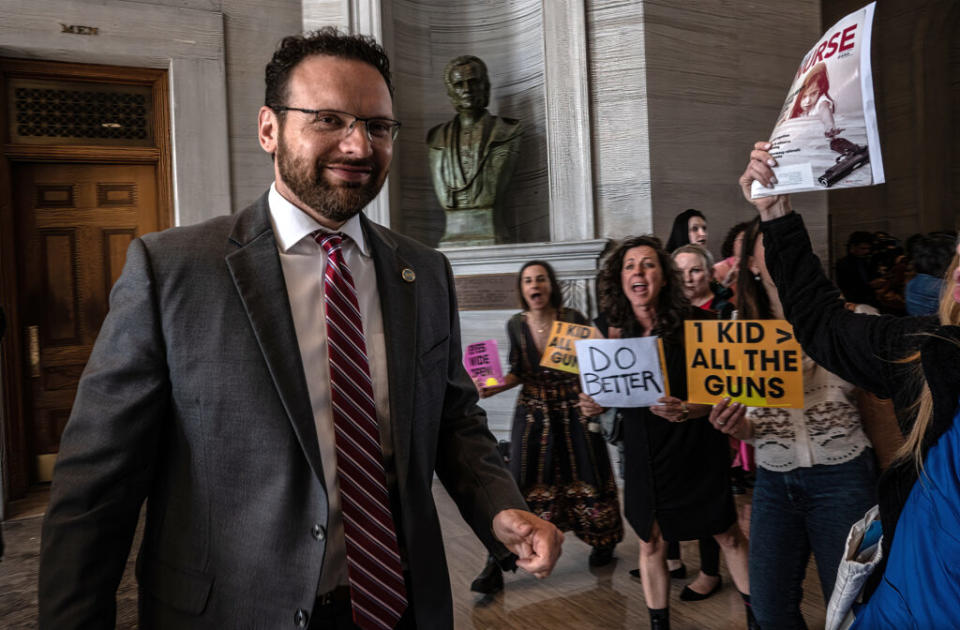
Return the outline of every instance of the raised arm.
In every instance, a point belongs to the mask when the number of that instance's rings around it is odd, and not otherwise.
[[[776,163],[767,151],[769,143],[757,143],[750,155],[750,160],[739,182],[745,198],[757,208],[762,220],[766,265],[776,285],[786,318],[790,321],[805,352],[819,364],[843,378],[869,391],[885,397],[904,392],[910,379],[910,367],[901,361],[916,351],[922,339],[922,333],[936,326],[936,318],[924,318],[859,315],[845,309],[839,291],[825,275],[819,259],[814,253],[801,217],[792,212],[789,197],[784,195],[757,199],[750,198],[750,185],[754,179],[765,185],[773,181],[772,167]]]

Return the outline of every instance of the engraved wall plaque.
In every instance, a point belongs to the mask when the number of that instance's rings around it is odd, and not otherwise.
[[[455,277],[455,281],[459,310],[505,310],[512,309],[521,310],[516,286],[517,278],[516,274],[486,274]]]

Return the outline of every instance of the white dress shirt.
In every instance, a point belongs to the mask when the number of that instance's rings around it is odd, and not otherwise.
[[[335,445],[335,434],[330,397],[330,384],[323,294],[326,253],[310,234],[319,229],[329,231],[278,193],[272,184],[268,196],[271,219],[276,239],[316,428],[328,498],[329,518],[327,526],[326,553],[317,593],[324,593],[348,582]],[[344,236],[342,249],[346,263],[355,282],[372,381],[377,414],[388,477],[392,471],[392,451],[390,439],[388,378],[383,324],[374,263],[364,237],[358,216],[353,216],[337,231]]]

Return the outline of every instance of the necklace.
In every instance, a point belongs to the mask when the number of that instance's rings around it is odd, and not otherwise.
[[[545,332],[549,326],[553,323],[553,318],[549,319],[541,325],[537,322],[534,321],[534,319],[530,313],[528,312],[526,316],[532,328],[539,334],[541,334]]]

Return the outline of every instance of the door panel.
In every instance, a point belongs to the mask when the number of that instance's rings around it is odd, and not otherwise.
[[[122,270],[127,246],[135,237],[157,229],[156,167],[152,165],[22,164],[13,168],[19,254],[21,317],[26,343],[30,343],[29,327],[36,326],[34,364],[26,371],[25,393],[28,443],[33,456],[38,458],[38,478],[43,481],[59,447],[59,440],[75,396],[77,383],[108,308],[109,291]]]

